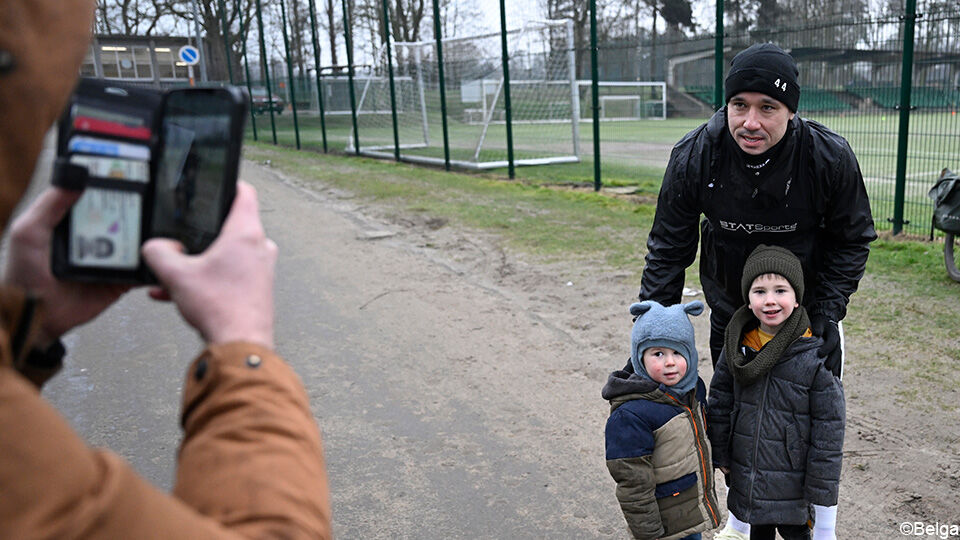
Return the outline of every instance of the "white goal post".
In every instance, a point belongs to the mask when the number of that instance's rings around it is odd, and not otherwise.
[[[666,119],[666,82],[623,82],[601,81],[597,84],[599,88],[598,97],[600,108],[599,117],[600,121],[623,121],[653,119]],[[587,96],[589,103],[592,90],[592,82],[588,80],[578,80],[578,86],[584,91],[583,95]],[[588,116],[582,121],[593,121]]]
[[[511,123],[515,125],[513,141],[515,166],[579,162],[580,97],[576,76],[572,20],[546,20],[527,22],[520,29],[509,30]],[[443,50],[451,164],[464,168],[483,169],[506,167],[508,163],[504,124],[506,115],[503,70],[500,54],[500,37],[497,33],[442,40]],[[401,160],[442,165],[445,158],[436,157],[443,144],[438,135],[441,120],[439,112],[439,80],[436,65],[436,42],[394,42],[396,74],[410,81],[399,127]],[[360,126],[360,154],[393,158],[394,143],[375,133],[386,133],[385,125],[368,128]],[[358,113],[363,115],[366,103],[382,102],[377,83],[360,89]]]

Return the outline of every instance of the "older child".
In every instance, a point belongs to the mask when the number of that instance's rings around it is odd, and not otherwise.
[[[774,539],[777,531],[785,540],[810,539],[809,517],[811,504],[816,515],[813,539],[834,539],[846,409],[841,383],[825,366],[817,352],[822,340],[811,335],[808,314],[800,304],[805,290],[801,262],[787,249],[761,245],[746,260],[741,283],[745,305],[735,312],[726,329],[724,349],[711,382],[708,415],[708,431],[713,450],[714,463],[729,477],[728,509],[740,521],[751,524],[750,539]]]
[[[606,425],[606,456],[608,469],[617,483],[616,493],[631,533],[638,539],[700,539],[700,532],[717,527],[719,517],[709,445],[706,436],[703,408],[706,390],[703,381],[697,376],[697,355],[694,343],[694,330],[686,314],[699,315],[704,309],[700,301],[665,308],[652,300],[631,305],[630,312],[637,317],[631,333],[631,359],[625,369],[611,373],[601,395],[611,403],[611,413]]]

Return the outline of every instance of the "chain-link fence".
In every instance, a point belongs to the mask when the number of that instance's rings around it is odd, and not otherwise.
[[[565,168],[562,177],[576,181],[627,183],[640,176],[661,175],[672,145],[716,110],[723,74],[733,56],[754,42],[774,42],[790,52],[798,62],[802,89],[799,114],[827,125],[848,139],[861,163],[878,227],[924,235],[930,232],[931,204],[925,194],[944,167],[960,168],[960,42],[960,4],[937,0],[875,2],[848,0],[826,3],[728,0],[720,5],[681,0],[659,2],[611,0],[571,3],[558,0],[510,2],[501,18],[499,5],[488,0],[428,1],[417,23],[399,9],[410,3],[378,0],[289,0],[268,4],[253,0],[196,0],[199,37],[191,41],[204,47],[208,80],[248,86],[251,94],[251,138],[314,150],[363,154],[472,169],[506,167],[513,176],[515,166],[549,164]],[[143,45],[131,45],[130,63],[121,58],[128,37],[100,35],[95,43],[84,73],[117,78],[146,70],[152,53],[153,84],[184,84],[182,68],[172,57],[170,38],[153,38],[155,53]],[[589,5],[597,5],[596,86],[592,82]],[[594,140],[593,122],[598,126],[599,144]]]

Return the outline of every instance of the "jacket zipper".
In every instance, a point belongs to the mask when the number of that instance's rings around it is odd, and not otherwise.
[[[757,458],[759,450],[760,430],[765,410],[767,390],[768,390],[770,378],[768,373],[764,379],[764,384],[760,406],[758,410],[754,452],[751,464],[750,477],[750,487],[748,493],[747,508],[751,510],[753,505],[752,500],[753,485],[754,487],[757,467]],[[745,518],[749,520],[749,515]]]
[[[719,523],[715,510],[710,502],[709,491],[709,487],[707,481],[706,461],[701,443],[700,434],[697,424],[696,418],[691,408],[686,405],[670,394],[664,393],[669,397],[675,401],[689,413],[689,418],[693,425],[697,449],[700,457],[699,461],[701,466],[702,475],[702,481],[704,485],[704,500],[708,509],[710,510],[714,523]]]

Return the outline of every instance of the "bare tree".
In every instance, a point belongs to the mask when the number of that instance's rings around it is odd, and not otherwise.
[[[414,42],[419,41],[421,36],[421,25],[424,19],[426,3],[425,0],[392,0],[392,4],[389,4],[389,11],[392,34],[397,41]]]
[[[325,12],[327,16],[327,20],[326,29],[328,33],[329,43],[329,49],[331,57],[331,65],[338,66],[337,53],[337,36],[338,32],[342,31],[342,26],[336,24],[336,5],[335,0],[326,0],[325,7]]]
[[[151,36],[160,20],[166,12],[164,0],[98,0],[95,31],[100,34],[117,34]]]
[[[292,63],[296,67],[298,76],[303,78],[306,74],[306,58],[310,58],[312,43],[308,41],[309,33],[309,26],[310,22],[305,8],[302,4],[302,0],[287,0],[287,4],[288,12],[287,17],[289,28],[290,37],[291,59]]]
[[[589,39],[590,23],[590,16],[588,3],[581,0],[542,0],[542,11],[547,19],[572,19],[574,28],[574,35],[575,61],[579,72],[577,78],[585,78],[589,75],[590,57]],[[598,12],[602,11],[606,3],[613,0],[596,0]],[[598,16],[598,23],[602,20]]]
[[[484,15],[475,0],[440,0],[440,9],[441,29],[443,37],[459,37],[478,33],[480,29],[477,25]]]
[[[227,80],[229,75],[226,50],[224,46],[224,33],[230,52],[230,69],[234,74],[235,80],[239,79],[243,41],[248,33],[254,16],[253,0],[196,0],[200,26],[206,36],[205,49],[209,63],[207,69],[208,76],[214,80]],[[183,20],[194,21],[194,0],[164,0],[164,7],[168,13]],[[220,10],[221,1],[225,10],[224,18]],[[240,35],[241,19],[245,35]],[[222,23],[223,18],[227,19],[225,27]]]

